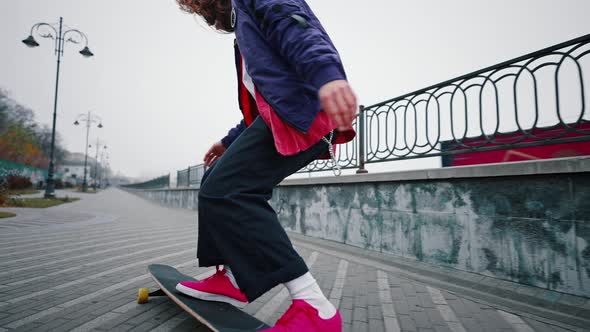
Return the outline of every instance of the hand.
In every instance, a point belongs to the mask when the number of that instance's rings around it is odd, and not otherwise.
[[[204,157],[203,161],[204,161],[206,167],[210,167],[217,159],[219,159],[226,150],[225,146],[220,142],[215,142],[212,146],[207,152]]]
[[[319,91],[319,96],[322,108],[326,113],[336,124],[339,130],[346,130],[352,128],[352,122],[356,116],[357,108],[357,101],[355,95],[347,81],[343,80],[337,80],[324,84]]]

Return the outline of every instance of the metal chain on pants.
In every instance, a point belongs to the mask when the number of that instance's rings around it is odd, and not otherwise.
[[[339,164],[337,163],[334,152],[334,149],[332,145],[332,142],[334,131],[333,129],[330,133],[329,140],[322,136],[322,140],[326,142],[328,145],[328,147],[332,163],[332,172],[333,170],[335,176],[340,176],[342,172]]]

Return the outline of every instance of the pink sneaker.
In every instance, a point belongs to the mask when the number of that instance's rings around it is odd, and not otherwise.
[[[332,318],[326,319],[322,319],[319,315],[317,310],[303,300],[293,300],[292,304],[282,317],[276,322],[274,327],[264,330],[268,332],[311,332],[315,331],[330,332],[342,332],[342,320],[338,309]]]
[[[233,305],[242,308],[248,303],[246,296],[241,292],[239,288],[234,287],[230,280],[226,275],[226,269],[220,270],[218,265],[216,268],[216,273],[212,276],[200,281],[187,281],[181,282],[176,286],[176,290],[186,295],[203,300],[225,302]]]

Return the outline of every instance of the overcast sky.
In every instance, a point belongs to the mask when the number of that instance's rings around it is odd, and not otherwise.
[[[66,26],[85,32],[95,57],[88,59],[78,55],[79,47],[67,44],[61,70],[57,129],[69,151],[84,152],[85,128],[72,124],[78,114],[91,111],[103,117],[103,129],[92,128],[91,141],[98,136],[108,144],[112,169],[131,176],[150,177],[201,163],[202,156],[212,143],[224,136],[228,129],[239,122],[241,114],[237,106],[233,57],[233,36],[213,32],[191,16],[180,11],[174,0],[100,0],[0,0],[0,42],[2,46],[2,58],[0,62],[0,87],[9,91],[12,98],[34,110],[38,121],[49,125],[53,108],[56,62],[50,40],[37,38],[42,47],[28,49],[20,41],[28,36],[31,25],[38,22],[57,23],[62,15]],[[351,83],[362,103],[369,105],[521,55],[590,33],[590,0],[481,0],[423,1],[368,0],[362,1],[308,0],[339,49]]]

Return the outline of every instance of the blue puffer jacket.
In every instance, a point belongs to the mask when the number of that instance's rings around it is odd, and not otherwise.
[[[247,66],[248,72],[260,93],[284,121],[303,132],[307,132],[316,116],[321,109],[318,93],[320,87],[333,80],[346,79],[346,75],[338,52],[318,19],[304,0],[232,0],[233,9],[232,16],[237,43]],[[229,146],[246,127],[243,121],[232,129],[222,141],[225,146]]]

